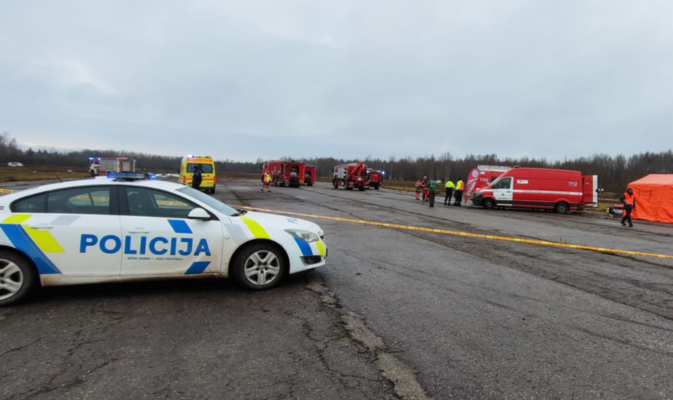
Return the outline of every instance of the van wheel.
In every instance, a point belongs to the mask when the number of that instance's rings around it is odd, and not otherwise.
[[[28,296],[37,283],[38,276],[33,267],[27,259],[14,253],[4,251],[0,251],[0,307],[12,305],[21,301]]]
[[[248,289],[257,290],[262,290],[271,288],[275,286],[282,280],[286,273],[287,267],[284,254],[278,246],[268,243],[256,243],[249,246],[241,251],[233,261],[232,268],[232,274],[235,281],[240,285]]]
[[[561,203],[557,203],[555,207],[555,212],[561,214],[563,214],[568,213],[569,209],[569,205],[563,202],[559,202]]]
[[[486,209],[491,210],[495,207],[495,202],[491,199],[485,199],[483,203],[483,207]]]

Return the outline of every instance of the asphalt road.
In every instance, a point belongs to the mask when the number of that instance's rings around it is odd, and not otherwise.
[[[380,227],[315,218],[324,230],[329,248],[328,266],[314,272],[293,277],[272,291],[250,293],[238,288],[228,281],[210,280],[48,288],[23,305],[0,310],[0,399],[154,398],[169,399],[385,399],[389,398],[482,399],[673,399],[673,261],[656,258],[614,255],[588,251]],[[337,190],[325,185],[308,188],[275,188],[262,194],[256,181],[226,181],[215,196],[229,203],[274,210],[526,238],[673,255],[673,227],[636,221],[632,230],[603,215],[561,215],[540,212],[490,211],[465,207],[429,207],[413,199],[413,194],[385,190],[364,192]]]

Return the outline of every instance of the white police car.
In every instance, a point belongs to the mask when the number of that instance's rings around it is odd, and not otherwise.
[[[110,178],[99,178],[46,185],[0,197],[0,306],[14,303],[22,299],[37,285],[47,286],[154,279],[158,278],[231,277],[242,286],[252,289],[266,289],[275,286],[284,276],[324,265],[327,252],[320,227],[309,221],[261,213],[239,211],[197,190],[174,183],[155,180],[145,180],[143,175],[126,173]]]

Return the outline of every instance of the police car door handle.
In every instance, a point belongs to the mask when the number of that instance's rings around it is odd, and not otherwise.
[[[53,225],[43,224],[38,224],[34,225],[29,225],[27,226],[31,229],[52,229],[53,227]]]
[[[136,228],[134,229],[129,229],[128,232],[131,233],[138,233],[142,234],[149,233],[149,230],[142,228]]]

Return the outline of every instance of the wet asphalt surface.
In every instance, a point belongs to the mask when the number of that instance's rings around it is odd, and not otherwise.
[[[673,399],[673,261],[378,227],[308,217],[324,229],[329,249],[328,265],[316,271],[291,277],[281,286],[266,292],[246,292],[227,280],[190,280],[48,288],[19,306],[0,309],[0,399],[393,399],[397,398],[484,399]],[[225,181],[214,195],[230,204],[285,211],[544,240],[673,255],[673,226],[638,222],[631,230],[602,214],[562,215],[541,212],[489,211],[466,207],[429,207],[413,199],[413,194],[385,190],[364,192],[337,190],[325,185],[300,188],[272,188],[272,193],[260,192],[257,181]]]

